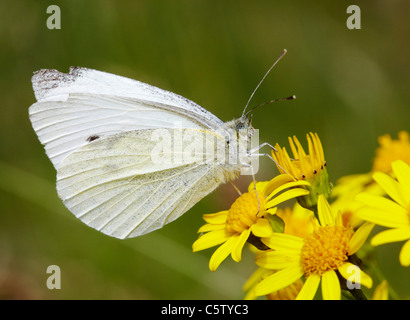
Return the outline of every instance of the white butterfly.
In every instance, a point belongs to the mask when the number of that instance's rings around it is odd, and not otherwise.
[[[78,218],[89,226],[111,236],[123,239],[138,236],[160,228],[179,217],[220,184],[237,178],[242,169],[252,168],[252,154],[255,150],[235,148],[232,156],[239,161],[221,161],[214,152],[217,146],[223,146],[222,155],[226,155],[227,147],[243,137],[247,139],[255,133],[245,113],[238,119],[225,123],[208,111],[186,98],[135,80],[91,69],[74,67],[66,74],[53,70],[44,69],[35,73],[32,79],[33,87],[37,101],[28,110],[33,127],[57,171],[57,190],[66,207]],[[182,150],[192,150],[202,143],[216,142],[210,150],[195,153],[204,157],[185,157],[176,161],[153,161],[155,155],[160,158],[170,154],[158,147],[159,140],[153,138],[159,131],[175,140],[177,133],[181,138],[178,147]],[[183,157],[174,147],[172,152]]]

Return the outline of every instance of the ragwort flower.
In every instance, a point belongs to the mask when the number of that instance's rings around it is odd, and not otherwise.
[[[294,181],[293,177],[286,174],[281,174],[270,181],[256,183],[256,191],[253,183],[248,187],[248,192],[241,195],[232,205],[230,209],[213,214],[206,214],[202,217],[207,223],[198,230],[199,233],[204,233],[193,243],[193,251],[195,252],[219,245],[221,246],[215,251],[210,260],[209,265],[210,271],[215,271],[223,260],[230,254],[233,260],[237,262],[241,261],[242,249],[247,241],[258,242],[260,237],[269,237],[273,232],[267,216],[276,214],[277,206],[287,200],[297,197],[306,195],[308,191],[300,187],[308,184],[303,181]]]
[[[377,172],[373,174],[373,178],[384,190],[391,199],[380,196],[376,196],[366,193],[359,194],[356,199],[365,205],[359,209],[357,213],[358,217],[363,219],[390,229],[381,232],[372,238],[371,244],[377,246],[382,244],[400,241],[406,241],[401,250],[399,257],[400,263],[404,266],[410,266],[410,172],[410,166],[403,161],[399,160],[392,163],[393,172],[397,180],[382,172]]]
[[[398,132],[398,140],[392,139],[390,135],[386,134],[378,138],[379,146],[375,151],[376,155],[373,161],[372,170],[368,173],[349,175],[340,178],[333,189],[332,196],[335,199],[332,205],[343,212],[355,213],[363,204],[355,200],[355,198],[359,193],[364,192],[378,196],[385,195],[385,191],[381,188],[379,184],[375,183],[372,177],[375,172],[382,172],[388,174],[392,174],[392,161],[401,160],[410,165],[410,139],[409,134],[405,131]],[[361,221],[357,219],[355,224],[359,224]]]
[[[275,146],[276,151],[272,151],[272,156],[275,161],[280,172],[284,173],[286,172],[293,176],[295,179],[308,181],[310,184],[307,188],[310,192],[308,196],[298,198],[299,203],[304,207],[308,209],[314,208],[317,203],[317,198],[319,194],[322,194],[329,198],[331,191],[331,187],[326,167],[326,162],[324,156],[323,148],[320,140],[317,134],[310,133],[306,135],[308,143],[308,154],[307,154],[297,138],[294,135],[293,139],[289,137],[289,143],[293,154],[293,158],[290,157],[285,148],[281,148],[278,143]]]
[[[283,233],[293,235],[304,238],[313,231],[312,217],[313,213],[310,211],[301,207],[297,202],[293,208],[287,207],[283,209],[278,209],[276,214],[284,223]],[[244,285],[242,290],[246,292],[244,300],[249,300],[258,298],[256,297],[254,289],[257,284],[276,272],[275,270],[267,269],[259,267],[249,278]],[[266,295],[267,300],[294,300],[297,296],[303,286],[303,281],[298,278],[295,282],[277,291],[272,292]],[[257,249],[253,249],[257,253],[261,253]]]
[[[379,137],[378,140],[380,146],[376,151],[376,156],[373,162],[372,172],[381,172],[388,173],[392,171],[392,162],[397,160],[401,160],[410,165],[410,140],[409,133],[405,131],[400,131],[398,134],[398,139],[396,140],[392,139],[390,135],[387,134]]]
[[[323,195],[318,196],[318,213],[320,224],[316,225],[314,232],[304,239],[293,235],[275,233],[267,239],[263,239],[264,243],[274,250],[260,253],[257,257],[256,261],[259,266],[268,269],[278,270],[255,286],[255,292],[256,296],[265,295],[284,288],[304,276],[305,282],[296,299],[313,299],[320,282],[322,282],[322,291],[323,299],[341,299],[341,286],[338,275],[339,273],[344,279],[352,280],[352,274],[356,285],[372,286],[372,279],[356,265],[352,263],[350,257],[356,253],[366,240],[374,225],[370,223],[363,224],[355,233],[350,225],[344,226],[340,213],[335,214],[331,212],[329,204]]]

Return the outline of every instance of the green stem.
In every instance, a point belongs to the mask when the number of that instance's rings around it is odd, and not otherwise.
[[[317,220],[320,221],[319,218],[317,206],[312,206],[314,207],[310,207],[309,210],[313,211],[314,214]]]
[[[250,232],[249,239],[248,237],[247,242],[251,244],[257,248],[257,249],[262,250],[268,250],[271,248],[267,247],[264,243],[263,244],[260,238],[255,236],[251,233]]]
[[[352,295],[354,299],[359,300],[368,300],[367,298],[360,288],[354,288],[350,289],[347,285],[346,280],[337,270],[336,274],[337,273],[341,287],[341,289],[347,291]],[[362,262],[360,258],[355,254],[349,256],[348,262],[349,262],[357,266],[361,269],[362,269]]]
[[[368,300],[366,296],[364,294],[361,289],[350,289],[348,290],[356,300]]]

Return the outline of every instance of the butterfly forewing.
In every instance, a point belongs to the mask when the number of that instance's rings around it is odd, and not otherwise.
[[[134,80],[104,72],[83,68],[71,68],[68,74],[61,73],[56,70],[42,70],[36,73],[32,79],[34,91],[38,102],[32,105],[29,110],[30,119],[39,139],[45,147],[46,152],[56,169],[62,159],[87,143],[90,137],[102,137],[123,132],[151,128],[169,128],[177,126],[185,128],[217,129],[223,126],[223,122],[211,113],[188,99],[168,91]]]

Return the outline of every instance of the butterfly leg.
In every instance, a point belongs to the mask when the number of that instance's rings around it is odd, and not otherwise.
[[[275,147],[270,144],[266,142],[265,142],[260,145],[254,148],[249,151],[250,154],[254,153],[254,152],[259,150],[266,146],[267,146],[272,149],[272,150],[276,152],[278,151]],[[295,160],[297,159],[290,158],[290,160]],[[277,162],[275,161],[274,161],[275,163]]]
[[[250,154],[250,156],[266,156],[272,160],[277,166],[287,174],[292,175],[284,169],[270,154],[262,153],[252,153],[254,154]]]
[[[249,166],[251,170],[251,173],[253,181],[253,185],[255,193],[258,203],[258,210],[255,216],[257,216],[258,215],[260,211],[261,205],[258,193],[257,192],[256,185],[256,181],[254,172],[253,167],[254,166],[250,165]]]
[[[277,149],[273,146],[270,144],[266,142],[265,142],[260,145],[254,148],[249,151],[251,154],[255,152],[256,151],[257,151],[266,146],[268,146],[273,150],[276,152],[277,152]]]

